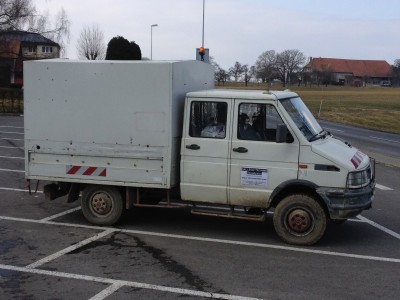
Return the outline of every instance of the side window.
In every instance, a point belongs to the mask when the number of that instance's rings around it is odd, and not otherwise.
[[[195,101],[191,103],[190,123],[189,130],[189,135],[192,137],[217,138],[221,139],[225,138],[226,134],[227,107],[227,103],[223,102],[209,102]]]
[[[277,126],[284,123],[274,106],[265,104],[241,103],[239,107],[237,138],[243,140],[252,140],[272,142],[276,141]],[[293,142],[293,138],[290,133],[288,133],[287,142]]]
[[[48,46],[42,46],[42,53],[52,53],[53,52],[52,49],[53,51],[52,47]]]

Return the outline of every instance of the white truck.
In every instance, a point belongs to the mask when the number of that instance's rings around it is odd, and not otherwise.
[[[343,221],[370,207],[374,197],[375,180],[373,159],[323,130],[297,94],[289,91],[224,90],[214,88],[213,68],[208,64],[196,61],[163,62],[145,61],[74,61],[57,59],[24,62],[25,173],[27,180],[50,181],[44,188],[45,195],[51,199],[66,195],[68,202],[81,198],[82,213],[89,222],[99,225],[113,225],[119,220],[125,209],[135,206],[162,206],[169,207],[183,203],[192,208],[192,213],[256,220],[264,220],[267,210],[274,210],[273,221],[276,232],[285,242],[298,245],[310,245],[316,243],[323,235],[329,220]]]

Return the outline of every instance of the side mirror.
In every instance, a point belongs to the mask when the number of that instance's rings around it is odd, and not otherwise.
[[[287,135],[288,129],[286,124],[279,124],[278,126],[277,124],[276,139],[276,143],[286,143],[287,137]]]

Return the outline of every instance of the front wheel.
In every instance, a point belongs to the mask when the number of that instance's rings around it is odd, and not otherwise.
[[[287,243],[297,245],[311,245],[317,242],[324,235],[327,225],[327,216],[322,206],[313,198],[307,195],[301,194],[295,194],[286,197],[282,201],[278,203],[273,216],[274,227],[277,234]]]
[[[117,188],[113,187],[103,186],[89,186],[84,189],[82,196],[81,205],[82,211],[85,217],[90,223],[103,226],[109,226],[115,224],[119,220],[122,215],[123,211],[123,202],[122,197],[120,192]]]

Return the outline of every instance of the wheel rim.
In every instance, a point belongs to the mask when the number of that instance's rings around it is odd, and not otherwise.
[[[99,192],[99,193],[94,194],[90,202],[90,207],[93,212],[99,215],[104,215],[108,214],[111,210],[112,206],[112,199],[108,193],[103,192]]]
[[[287,224],[290,230],[300,234],[302,233],[306,233],[310,228],[313,222],[312,223],[312,218],[310,214],[305,210],[301,209],[295,209],[288,214],[287,219]]]

